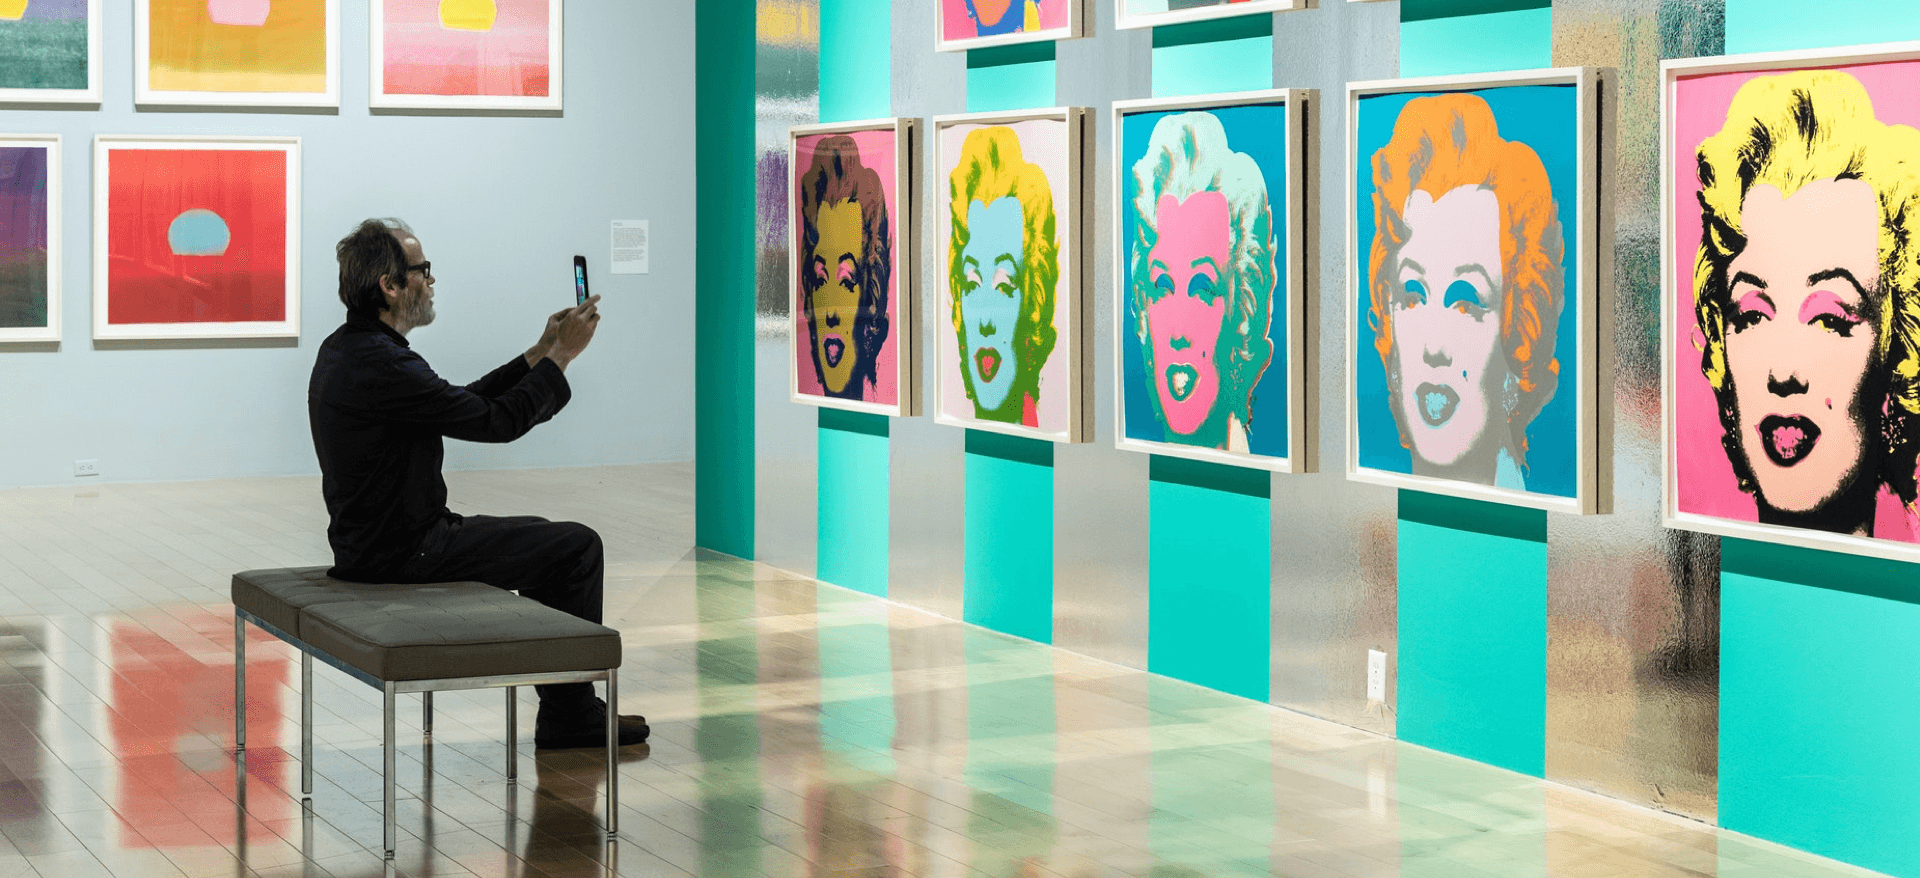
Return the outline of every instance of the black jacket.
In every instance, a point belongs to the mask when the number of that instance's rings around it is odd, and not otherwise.
[[[334,555],[333,577],[368,582],[388,577],[411,555],[434,522],[454,516],[446,507],[447,489],[441,474],[444,437],[477,442],[508,442],[555,415],[570,399],[570,388],[561,369],[548,358],[529,368],[521,355],[463,388],[441,379],[399,333],[375,318],[354,315],[322,343],[309,384],[310,427],[323,479],[322,492],[330,518],[328,536]]]

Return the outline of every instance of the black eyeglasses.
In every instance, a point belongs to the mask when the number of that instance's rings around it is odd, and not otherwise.
[[[425,277],[430,283],[434,281],[434,278],[431,266],[431,261],[424,261],[421,263],[407,266],[407,272],[419,271],[424,273]]]

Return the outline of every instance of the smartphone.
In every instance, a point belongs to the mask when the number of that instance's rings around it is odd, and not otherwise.
[[[584,304],[589,297],[589,291],[585,256],[575,255],[573,259],[573,267],[576,292],[576,305]]]

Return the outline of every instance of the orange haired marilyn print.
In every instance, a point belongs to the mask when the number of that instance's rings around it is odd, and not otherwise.
[[[1567,283],[1561,205],[1541,151],[1501,128],[1503,119],[1524,125],[1543,114],[1522,109],[1522,105],[1561,98],[1554,87],[1511,87],[1473,92],[1372,96],[1396,100],[1372,108],[1362,99],[1361,155],[1366,161],[1355,223],[1372,234],[1355,243],[1361,262],[1360,312],[1362,349],[1356,352],[1356,386],[1372,377],[1372,410],[1359,415],[1362,466],[1508,489],[1572,496],[1575,490],[1571,412],[1565,437],[1552,437],[1549,466],[1537,468],[1530,429],[1555,396],[1563,365],[1555,353]],[[1566,179],[1573,179],[1573,134],[1566,134],[1567,145],[1549,151],[1566,159]],[[1363,147],[1368,130],[1388,136],[1370,152]],[[1576,118],[1570,112],[1557,117],[1570,130]],[[1368,362],[1367,339],[1378,364]],[[1398,114],[1382,118],[1397,102]]]

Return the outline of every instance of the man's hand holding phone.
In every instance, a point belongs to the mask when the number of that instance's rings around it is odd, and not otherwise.
[[[593,338],[600,316],[596,308],[601,296],[589,294],[584,256],[575,255],[573,259],[576,299],[576,305],[556,312],[549,316],[539,341],[525,353],[527,364],[534,367],[543,358],[550,358],[563,370],[586,348]]]

